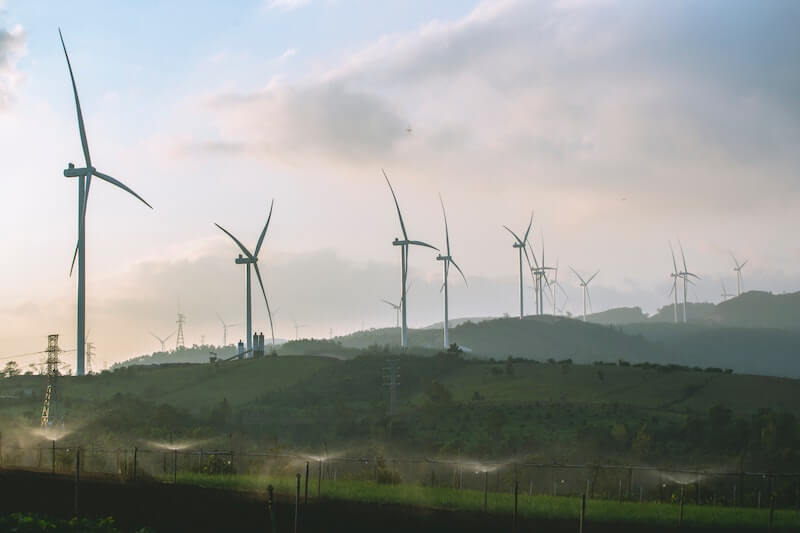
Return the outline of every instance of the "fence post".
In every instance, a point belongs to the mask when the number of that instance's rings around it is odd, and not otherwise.
[[[640,504],[643,503],[643,488],[644,487],[640,486],[639,495],[639,502]]]
[[[484,472],[484,512],[486,512],[488,508],[488,470]]]
[[[623,500],[623,496],[622,481],[620,478],[618,481],[618,502],[621,504]]]
[[[514,501],[513,524],[513,531],[516,533],[517,529],[518,504],[519,483],[515,479],[514,486]]]
[[[769,521],[768,528],[770,532],[773,528],[774,513],[775,507],[775,497],[770,495]]]
[[[177,449],[173,449],[173,484],[177,484]]]
[[[76,462],[75,466],[74,489],[74,515],[78,517],[79,509],[79,492],[80,470],[80,446],[76,450]]]
[[[267,504],[270,521],[271,527],[271,532],[274,533],[276,532],[276,528],[274,512],[273,503],[274,505],[274,488],[271,484],[267,486],[268,496],[268,500]]]
[[[322,468],[322,461],[321,458],[318,462],[318,490],[317,497],[320,498],[321,494],[321,488]]]
[[[56,470],[56,442],[54,439],[52,442],[52,474],[55,474]]]
[[[680,496],[679,515],[678,526],[679,530],[682,526],[683,517],[684,509],[684,503],[685,487],[681,485]]]
[[[586,498],[587,496],[585,492],[582,496],[580,512],[579,527],[579,533],[583,533],[584,524],[586,507]]]
[[[294,525],[294,533],[297,533],[298,524],[299,508],[300,497],[301,481],[301,474],[297,472],[296,477],[296,497],[295,502]]]
[[[308,492],[309,470],[309,463],[307,460],[306,464],[305,473],[305,489],[304,500],[304,504],[307,503],[308,499]]]

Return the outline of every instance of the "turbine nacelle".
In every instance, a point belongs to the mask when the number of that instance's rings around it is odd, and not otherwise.
[[[240,254],[235,260],[236,265],[237,264],[254,264],[259,260],[255,257],[245,257]]]
[[[74,177],[83,177],[94,174],[97,170],[93,167],[83,168],[76,168],[73,163],[69,163],[68,168],[63,171],[64,176],[69,178]]]
[[[440,254],[436,256],[436,260],[443,261],[452,261],[452,257],[448,255],[444,256]]]

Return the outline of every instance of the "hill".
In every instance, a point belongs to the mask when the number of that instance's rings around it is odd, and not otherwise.
[[[624,307],[611,309],[604,311],[587,315],[587,321],[595,324],[610,325],[629,324],[645,322],[650,318],[638,307],[629,308]]]

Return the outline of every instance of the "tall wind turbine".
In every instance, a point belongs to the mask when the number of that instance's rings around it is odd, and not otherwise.
[[[687,304],[688,288],[688,284],[693,283],[689,278],[692,277],[699,279],[701,278],[697,275],[688,271],[684,252],[682,245],[679,240],[679,245],[681,253],[683,265],[683,271],[679,273],[679,274],[683,281],[683,291],[684,295],[683,304],[683,322],[686,323],[687,321]]]
[[[403,236],[402,240],[395,238],[392,244],[401,248],[401,313],[402,317],[401,330],[401,346],[403,349],[407,348],[407,304],[406,300],[407,290],[408,263],[409,247],[413,245],[427,247],[439,251],[439,249],[431,245],[421,241],[410,240],[408,236],[402,216],[398,201],[392,186],[384,170],[382,170],[394,200]]]
[[[553,269],[553,275],[552,279],[548,281],[548,286],[551,290],[552,295],[553,311],[553,316],[557,315],[558,310],[557,303],[557,290],[561,290],[564,295],[566,299],[568,299],[568,295],[563,287],[558,280],[559,265],[559,261],[557,258],[556,265]]]
[[[238,324],[227,324],[218,313],[215,313],[217,317],[221,323],[223,328],[223,346],[227,346],[227,333],[228,329],[240,325]]]
[[[62,34],[59,28],[59,35],[66,59],[72,85],[76,108],[80,137],[86,166],[82,168],[76,168],[74,164],[70,163],[63,173],[65,177],[78,179],[78,239],[70,271],[71,276],[77,258],[78,266],[77,325],[76,351],[77,355],[76,375],[81,376],[85,374],[85,309],[86,247],[85,224],[91,180],[95,176],[131,194],[152,209],[150,205],[136,193],[121,182],[114,178],[98,171],[92,165],[84,122],[73,72]]]
[[[218,224],[214,224],[234,241],[244,255],[240,254],[235,260],[235,264],[242,264],[246,265],[246,319],[247,349],[252,351],[252,317],[251,294],[251,264],[255,271],[257,279],[261,288],[268,314],[270,325],[272,344],[274,347],[275,341],[274,330],[272,316],[270,309],[263,282],[258,265],[258,256],[266,234],[271,218],[274,204],[274,200],[272,200],[267,220],[257,243],[254,253],[251,253],[240,241],[224,228]]]
[[[166,343],[175,333],[176,332],[171,333],[171,334],[164,338],[162,338],[158,336],[151,332],[150,334],[157,340],[160,342],[161,346],[161,350],[162,352],[166,352]]]
[[[514,237],[515,241],[511,247],[518,249],[519,257],[519,287],[520,309],[520,319],[524,318],[524,303],[522,258],[523,252],[530,269],[530,259],[527,253],[526,244],[528,241],[528,236],[532,225],[533,215],[532,211],[528,226],[522,239],[507,226],[502,226]]]
[[[572,267],[570,265],[570,268],[573,272],[580,280],[580,286],[583,290],[583,321],[586,322],[587,312],[587,299],[590,309],[591,307],[591,301],[590,296],[588,290],[588,285],[595,277],[599,272],[599,270],[586,280]]]
[[[742,278],[742,270],[746,264],[747,264],[748,260],[746,260],[742,263],[740,265],[732,251],[730,254],[734,262],[735,266],[733,270],[736,272],[737,278],[737,296],[741,296]]]
[[[467,284],[466,278],[463,272],[457,264],[452,258],[450,248],[448,225],[443,201],[440,194],[440,202],[442,209],[445,227],[446,245],[446,255],[437,255],[436,259],[443,262],[444,282],[443,281],[444,304],[443,344],[445,348],[449,348],[449,320],[448,297],[448,280],[449,268],[451,264],[457,270],[464,280],[465,284]]]

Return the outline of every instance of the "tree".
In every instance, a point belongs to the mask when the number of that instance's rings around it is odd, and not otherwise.
[[[12,377],[20,375],[21,371],[18,364],[14,361],[8,361],[5,366],[1,373],[4,377]]]

